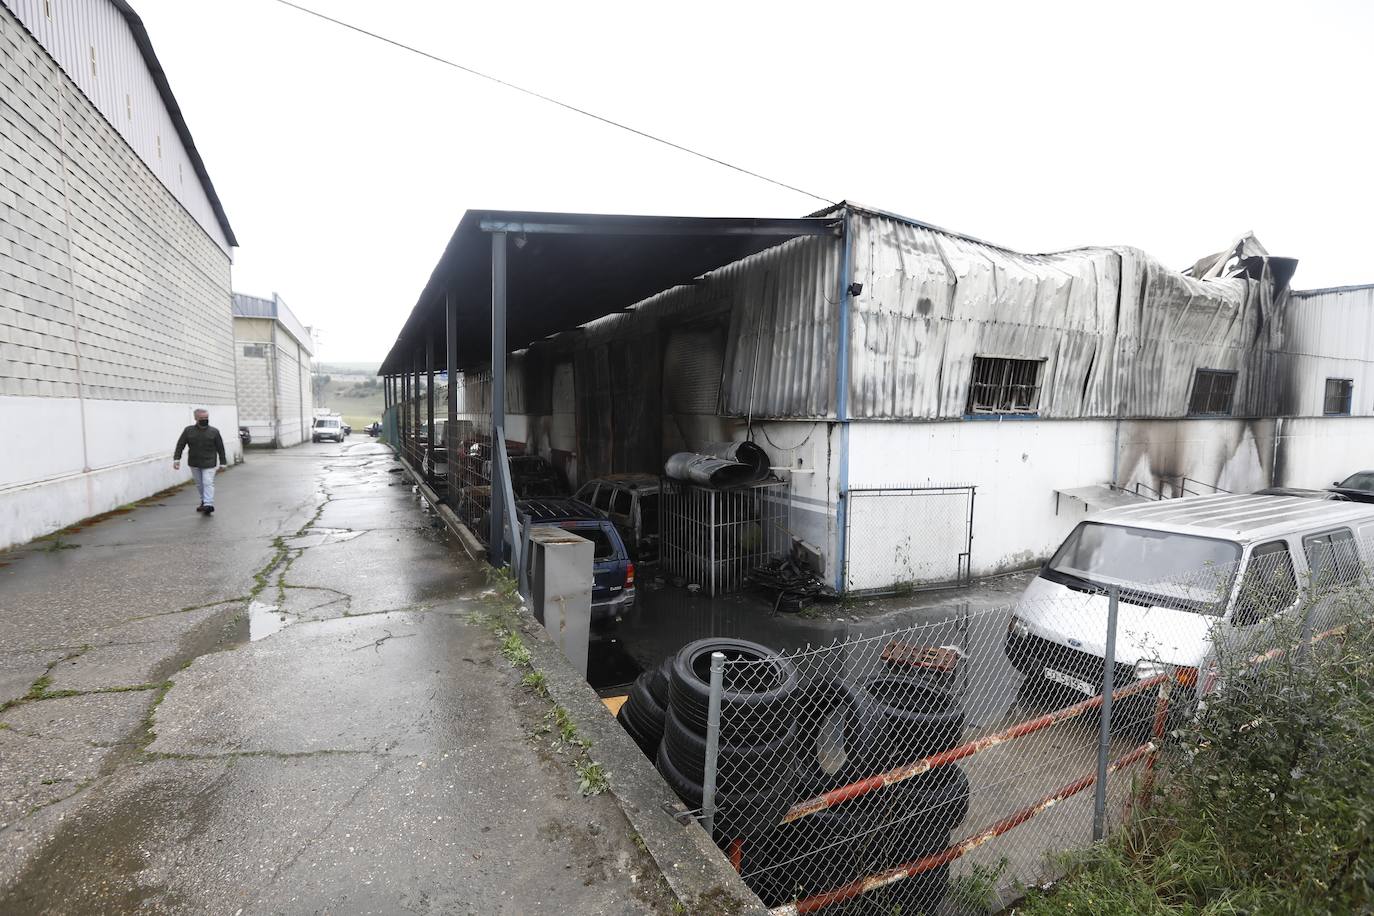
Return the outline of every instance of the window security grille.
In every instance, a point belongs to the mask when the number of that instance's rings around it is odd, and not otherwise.
[[[1353,381],[1349,379],[1330,378],[1326,380],[1323,415],[1331,416],[1350,415],[1351,411],[1353,388]]]
[[[1042,370],[1046,360],[975,356],[966,414],[1037,414]]]
[[[1232,371],[1197,369],[1188,410],[1189,416],[1232,416],[1237,373]]]

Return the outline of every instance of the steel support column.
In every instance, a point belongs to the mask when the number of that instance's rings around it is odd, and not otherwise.
[[[409,378],[407,373],[398,375],[397,379],[399,387],[400,399],[399,414],[397,420],[397,439],[396,446],[398,455],[404,459],[407,455],[407,443],[409,432],[408,424],[409,410]]]
[[[410,460],[417,470],[422,470],[420,458],[421,454],[420,450],[421,432],[423,428],[423,413],[420,400],[421,384],[422,379],[423,347],[417,347],[413,353],[412,362],[412,369],[414,380],[414,392],[413,429],[412,448]]]
[[[424,477],[432,483],[432,471],[434,466],[435,430],[435,348],[434,336],[432,333],[426,336],[425,351],[426,373],[426,446],[424,452],[423,469]]]
[[[504,494],[509,475],[507,467],[503,467],[499,457],[503,450],[496,446],[494,436],[503,433],[505,425],[504,405],[505,395],[506,350],[507,238],[506,232],[492,232],[491,237],[491,374],[492,396],[491,405],[492,455],[489,506],[489,561],[497,567],[504,566]]]
[[[458,373],[457,359],[458,343],[457,318],[458,314],[456,297],[449,294],[446,298],[446,365],[448,388],[447,411],[447,424],[445,445],[446,453],[447,487],[444,500],[457,512],[459,483],[457,476],[460,459],[456,449],[462,445],[458,433],[456,390]]]

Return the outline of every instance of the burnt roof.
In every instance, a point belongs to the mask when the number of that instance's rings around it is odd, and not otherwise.
[[[652,216],[516,211],[470,210],[465,213],[378,374],[392,374],[407,370],[411,356],[431,335],[436,342],[436,369],[445,367],[445,300],[452,296],[457,308],[458,350],[455,363],[461,371],[490,363],[490,339],[492,232],[507,232],[507,351],[518,350],[548,336],[580,326],[792,238],[836,232],[837,218],[766,219]]]

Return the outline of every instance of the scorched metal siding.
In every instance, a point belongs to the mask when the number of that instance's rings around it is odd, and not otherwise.
[[[855,230],[853,280],[863,285],[859,295],[851,298],[850,415],[860,419],[950,419],[965,415],[974,356],[1043,360],[1037,415],[1047,418],[1184,416],[1196,368],[1240,370],[1234,414],[1257,415],[1263,407],[1264,344],[1273,332],[1260,282],[1244,279],[1195,280],[1164,267],[1136,248],[1092,248],[1045,255],[1023,255],[893,217],[857,210],[852,222]]]

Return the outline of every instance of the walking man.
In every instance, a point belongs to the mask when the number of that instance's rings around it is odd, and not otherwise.
[[[209,515],[214,512],[214,478],[218,466],[228,464],[222,438],[218,430],[209,425],[208,411],[198,408],[194,411],[195,423],[182,431],[175,448],[173,467],[179,470],[182,451],[187,449],[187,459],[200,496],[200,503],[196,511]]]

